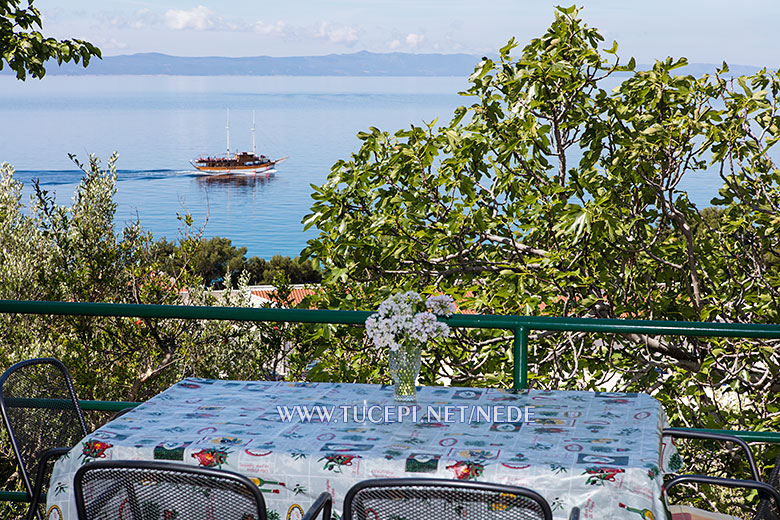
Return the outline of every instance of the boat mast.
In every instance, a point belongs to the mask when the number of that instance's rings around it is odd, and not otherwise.
[[[230,128],[229,123],[229,107],[227,110],[227,126],[226,124],[227,136],[226,143],[227,149],[227,153],[229,156],[230,152],[230,136],[229,132]]]
[[[256,155],[256,151],[255,130],[255,111],[253,111],[253,116],[251,132],[252,130],[252,151],[253,155]]]

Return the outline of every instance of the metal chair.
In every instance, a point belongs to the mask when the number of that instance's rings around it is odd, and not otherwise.
[[[94,520],[112,518],[131,520],[267,520],[265,503],[259,488],[249,479],[239,474],[223,470],[157,461],[133,461],[112,460],[87,463],[76,472],[74,479],[74,492],[79,520]]]
[[[693,439],[723,442],[733,443],[745,452],[745,456],[751,472],[751,476],[753,480],[760,480],[760,477],[753,453],[748,444],[742,439],[733,435],[692,430],[680,428],[663,428],[663,435],[674,438]]]
[[[39,504],[43,485],[49,476],[49,461],[66,453],[88,433],[83,415],[78,402],[69,373],[61,362],[52,358],[40,358],[19,362],[8,368],[0,378],[0,409],[19,468],[19,473],[28,493],[31,502],[27,514],[27,520],[36,516],[42,520],[43,516],[39,508]]]
[[[735,488],[757,489],[760,499],[754,520],[776,520],[777,516],[772,513],[770,505],[773,500],[773,495],[762,488],[757,488],[754,483],[766,485],[775,490],[778,484],[778,475],[780,471],[780,454],[775,462],[774,467],[767,481],[762,482],[752,451],[747,443],[742,439],[733,435],[692,430],[681,428],[665,428],[662,435],[676,438],[693,439],[731,443],[743,451],[750,470],[751,479],[747,480],[712,477],[700,475],[682,475],[683,480],[672,479],[665,485],[676,485],[683,482],[695,482],[712,484]]]
[[[698,475],[681,475],[667,481],[664,485],[664,492],[667,493],[672,488],[677,485],[691,483],[713,485],[731,488],[740,488],[754,490],[758,493],[761,498],[761,504],[755,518],[766,518],[769,509],[767,506],[763,513],[761,510],[763,505],[773,502],[778,511],[780,508],[780,493],[773,487],[763,482],[752,480],[744,480]]]
[[[368,518],[403,518],[407,520],[436,520],[468,518],[478,518],[482,520],[552,520],[552,512],[548,503],[541,495],[529,489],[492,483],[437,479],[374,479],[360,482],[352,487],[345,496],[342,520],[364,520]],[[327,492],[321,494],[301,520],[312,520],[322,513],[323,520],[330,520],[332,509],[332,496]]]

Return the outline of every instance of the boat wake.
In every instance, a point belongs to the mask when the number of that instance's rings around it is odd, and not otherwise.
[[[77,184],[83,179],[85,173],[80,170],[17,170],[14,174],[14,178],[26,185],[31,185],[37,181],[42,186],[49,186]],[[191,170],[167,169],[144,169],[142,170],[117,170],[117,178],[118,182],[126,181],[141,180],[167,179],[172,177],[191,176],[197,176],[199,172]]]

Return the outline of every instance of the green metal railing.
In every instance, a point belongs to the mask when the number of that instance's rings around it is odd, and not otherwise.
[[[6,398],[5,403],[7,407],[14,408],[37,408],[64,409],[72,405],[70,400],[62,399],[22,398]],[[120,401],[105,401],[79,400],[80,407],[85,410],[112,412],[120,411],[124,409],[136,406],[141,403],[136,402]]]
[[[538,317],[506,315],[475,315],[457,314],[445,319],[452,327],[501,329],[514,331],[513,365],[513,389],[527,389],[528,377],[528,335],[531,330],[595,332],[601,333],[730,337],[780,339],[780,325],[663,321]],[[350,311],[260,308],[151,305],[0,300],[0,312],[5,313],[131,317],[144,318],[210,319],[219,320],[293,322],[363,325],[371,311]]]
[[[624,334],[699,336],[780,339],[780,325],[666,321],[539,317],[507,315],[475,315],[457,314],[445,319],[451,327],[499,329],[512,331],[514,335],[513,350],[513,389],[520,390],[528,387],[528,343],[530,331],[567,331]],[[350,311],[260,308],[151,305],[30,301],[0,300],[0,313],[55,315],[68,315],[217,320],[286,322],[363,325],[371,311]],[[780,443],[780,433],[707,430],[733,434],[751,442]],[[113,403],[98,401],[81,401],[85,410],[118,411],[135,403]],[[5,496],[10,492],[0,492],[0,500],[15,500]]]

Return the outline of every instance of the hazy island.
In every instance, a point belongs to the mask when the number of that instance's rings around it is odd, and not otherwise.
[[[51,75],[166,75],[189,76],[270,76],[274,75],[293,76],[401,76],[434,77],[451,76],[466,77],[472,73],[476,64],[483,60],[481,55],[458,54],[373,53],[365,51],[346,54],[332,54],[317,56],[303,56],[281,57],[262,56],[233,58],[229,57],[189,57],[173,56],[160,53],[141,53],[128,55],[106,56],[101,59],[93,59],[87,69],[76,63],[64,63],[59,67],[49,67],[46,72]],[[719,65],[692,63],[678,70],[682,73],[697,75],[714,72]],[[756,73],[759,67],[729,64],[730,72],[734,76]],[[11,75],[14,71],[5,67],[0,74]]]

